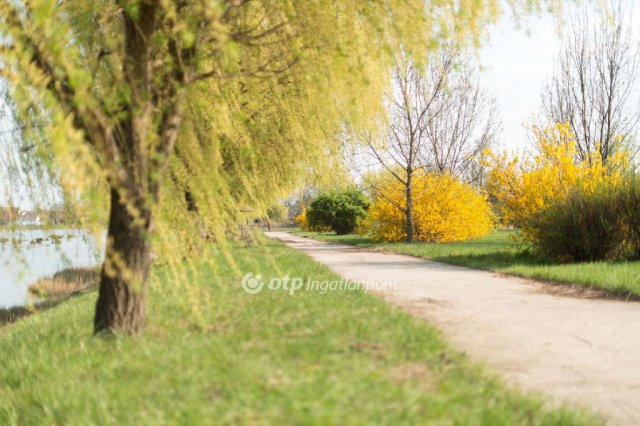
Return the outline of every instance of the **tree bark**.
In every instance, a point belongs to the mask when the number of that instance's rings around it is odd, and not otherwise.
[[[412,173],[408,171],[407,175],[406,188],[406,232],[407,236],[406,241],[409,242],[414,242],[414,234],[413,211],[412,188]]]
[[[94,333],[106,332],[113,334],[136,334],[143,330],[145,322],[146,297],[150,264],[150,247],[151,213],[147,208],[138,208],[133,215],[131,210],[121,199],[117,190],[112,189],[110,214],[105,261],[102,268],[99,292],[94,321]]]

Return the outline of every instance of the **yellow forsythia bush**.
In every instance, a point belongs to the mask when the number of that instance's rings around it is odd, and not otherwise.
[[[307,231],[309,230],[309,226],[307,216],[307,211],[306,207],[303,207],[301,211],[298,215],[294,217],[294,222],[303,230]]]
[[[629,162],[627,153],[621,152],[609,158],[605,164],[597,149],[592,153],[590,159],[578,160],[575,137],[566,123],[543,129],[534,129],[536,152],[530,157],[521,159],[517,157],[510,158],[506,153],[496,154],[489,151],[485,152],[484,164],[489,170],[487,180],[487,191],[494,199],[505,224],[515,225],[523,231],[525,239],[530,240],[532,236],[526,222],[551,204],[566,198],[574,189],[589,194],[603,185],[614,187],[621,183]]]
[[[416,241],[431,242],[446,242],[459,241],[485,235],[494,227],[494,218],[491,207],[486,198],[470,186],[447,174],[421,173],[414,174],[413,201],[414,237]],[[385,176],[380,181],[380,186],[363,224],[364,228],[369,231],[374,239],[384,241],[399,241],[406,240],[406,217],[402,209],[406,208],[406,198],[404,185],[391,176]]]

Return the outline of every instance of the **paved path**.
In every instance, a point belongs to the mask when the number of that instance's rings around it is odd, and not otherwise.
[[[504,277],[488,272],[453,266],[402,255],[388,254],[342,245],[324,243],[280,232],[266,233],[303,252],[348,279],[356,281],[397,281],[395,289],[383,292],[385,297],[437,325],[455,346],[491,366],[509,381],[525,388],[539,391],[554,401],[564,401],[584,406],[604,416],[610,425],[640,425],[640,303],[579,298],[551,295],[542,291],[545,286],[516,278]]]

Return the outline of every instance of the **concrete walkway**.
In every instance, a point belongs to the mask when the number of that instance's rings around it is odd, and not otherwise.
[[[328,244],[280,232],[272,232],[267,235],[307,254],[347,279],[358,281],[396,281],[395,289],[383,292],[385,298],[404,307],[413,314],[436,324],[456,347],[465,351],[474,359],[484,362],[500,373],[509,382],[540,392],[554,401],[581,405],[603,415],[611,425],[640,425],[640,303],[568,297],[546,294],[544,285],[516,278],[503,277],[492,273],[427,261],[408,256],[382,253],[344,245]]]

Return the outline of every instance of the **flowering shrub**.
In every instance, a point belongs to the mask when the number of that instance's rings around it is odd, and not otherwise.
[[[494,220],[490,205],[487,200],[470,186],[461,182],[448,174],[417,173],[413,180],[414,237],[416,241],[435,242],[447,242],[464,240],[485,235],[493,228]],[[383,176],[380,180],[380,185],[369,211],[363,227],[371,233],[374,239],[385,241],[401,241],[406,239],[406,216],[403,210],[406,206],[405,186],[390,176]]]
[[[294,219],[295,223],[303,230],[308,231],[310,230],[307,218],[307,211],[306,207],[303,207],[301,211]]]
[[[485,153],[484,163],[489,169],[487,181],[487,191],[495,200],[499,211],[505,224],[511,224],[521,228],[526,240],[531,241],[535,240],[529,221],[553,203],[565,199],[571,192],[578,191],[585,194],[592,194],[598,188],[604,186],[616,187],[623,181],[624,173],[628,166],[628,155],[622,152],[609,158],[605,165],[597,149],[589,158],[582,161],[577,160],[576,141],[568,125],[561,124],[543,129],[534,129],[537,152],[532,157],[521,159],[517,157],[511,159],[505,154]]]

